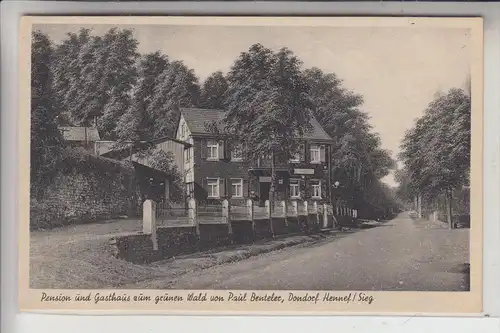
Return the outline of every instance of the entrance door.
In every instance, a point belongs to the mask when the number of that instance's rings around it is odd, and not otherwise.
[[[266,200],[269,200],[269,194],[271,182],[260,182],[259,185],[260,185],[259,190],[259,202],[260,206],[264,206]]]

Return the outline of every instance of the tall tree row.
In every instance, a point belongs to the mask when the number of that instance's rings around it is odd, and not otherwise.
[[[30,157],[31,171],[30,175],[31,179],[31,193],[35,196],[41,195],[42,190],[50,181],[57,164],[59,155],[61,156],[63,149],[63,142],[61,134],[58,129],[57,120],[59,114],[57,104],[52,87],[52,81],[51,64],[53,60],[54,52],[51,42],[45,35],[38,31],[35,31],[32,36],[31,71],[31,123],[30,134],[31,144]]]
[[[451,228],[453,215],[452,207],[453,201],[453,192],[469,184],[471,131],[470,127],[471,105],[470,96],[463,89],[452,89],[445,94],[438,94],[433,101],[429,104],[422,117],[417,120],[413,128],[407,132],[401,146],[401,152],[400,157],[405,166],[401,176],[405,181],[406,194],[423,196],[429,200],[435,199],[442,195],[447,201],[447,217]]]
[[[130,30],[120,30],[113,28],[102,36],[92,36],[90,30],[84,28],[77,33],[70,33],[64,41],[55,47],[55,53],[53,65],[54,79],[53,85],[61,108],[69,124],[89,126],[94,116],[100,115],[98,128],[102,137],[109,139],[116,139],[116,127],[118,120],[130,104],[130,97],[132,89],[135,85],[137,80],[136,62],[139,55],[137,51],[138,43]]]
[[[225,82],[221,73],[215,73],[206,81],[202,91],[202,96],[210,96],[204,100],[208,107],[224,106],[229,111],[223,122],[234,143],[239,138],[244,138],[248,147],[249,156],[261,157],[262,155],[277,156],[294,153],[297,148],[296,141],[300,131],[305,131],[310,124],[305,122],[311,111],[335,143],[331,158],[331,177],[341,183],[343,197],[360,205],[374,197],[384,196],[382,180],[396,165],[388,151],[382,149],[379,136],[373,132],[367,114],[359,109],[363,103],[362,96],[345,89],[335,74],[327,74],[317,68],[303,70],[301,62],[287,48],[276,53],[257,43],[236,60],[225,79],[228,89],[224,92]],[[386,195],[387,199],[382,206],[386,205],[392,199]],[[276,133],[283,133],[282,138]]]
[[[395,164],[389,152],[381,148],[381,142],[378,134],[372,132],[372,127],[369,123],[369,116],[361,110],[363,99],[361,95],[352,92],[344,88],[341,81],[335,74],[325,73],[317,68],[306,69],[304,74],[310,88],[309,93],[313,106],[314,115],[325,130],[335,140],[331,158],[331,175],[334,180],[339,182],[343,190],[338,193],[342,193],[347,201],[354,201],[358,205],[362,205],[371,200],[370,192],[380,193],[379,188],[382,188],[381,179],[388,174]]]
[[[151,103],[160,81],[159,73],[166,71],[169,65],[168,57],[158,52],[147,54],[142,56],[137,66],[138,78],[136,85],[133,89],[130,106],[120,118],[117,125],[117,134],[120,141],[135,141],[152,139],[154,133],[155,119],[151,111]]]
[[[204,81],[201,92],[201,98],[200,103],[201,107],[211,109],[223,109],[228,88],[228,84],[225,76],[221,71],[217,71],[211,75]]]

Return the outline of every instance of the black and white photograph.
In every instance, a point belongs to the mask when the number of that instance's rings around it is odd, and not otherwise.
[[[281,291],[285,302],[346,302],[367,305],[377,301],[372,292],[446,292],[450,295],[480,292],[482,215],[471,214],[481,206],[481,177],[474,145],[474,116],[481,117],[480,90],[482,49],[477,41],[481,19],[455,24],[452,18],[440,26],[438,18],[420,22],[417,18],[393,24],[390,17],[372,24],[360,18],[338,24],[300,24],[290,18],[283,24],[263,18],[262,24],[226,19],[179,21],[137,19],[86,21],[66,17],[63,22],[35,20],[29,25],[28,86],[29,116],[29,200],[26,242],[26,289],[43,291],[37,302],[64,301],[58,290],[72,290],[84,297],[92,290],[103,295],[88,302],[120,301],[124,290],[156,291],[167,299],[179,291],[197,291],[184,295],[184,301],[203,301],[207,291],[231,291],[223,298],[230,303],[276,297],[271,291]]]

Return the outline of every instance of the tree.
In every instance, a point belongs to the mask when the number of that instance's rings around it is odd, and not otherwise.
[[[159,83],[159,73],[163,72],[167,69],[169,64],[168,57],[158,52],[143,55],[138,64],[138,78],[137,83],[133,90],[131,103],[126,113],[122,115],[117,125],[117,134],[120,141],[128,140],[126,141],[150,140],[153,138],[152,134],[154,133],[155,119],[149,112],[151,102],[154,96],[154,92]]]
[[[33,31],[32,36],[31,71],[31,127],[30,131],[31,143],[30,151],[31,183],[31,191],[32,195],[37,196],[42,195],[46,186],[50,181],[55,172],[58,160],[64,148],[62,136],[58,129],[57,119],[58,115],[52,88],[52,74],[50,69],[53,53],[53,45],[47,36],[39,31]]]
[[[175,132],[176,127],[180,114],[179,107],[195,107],[199,104],[200,96],[200,89],[198,79],[193,70],[188,68],[182,61],[174,61],[158,76],[158,83],[155,87],[153,96],[147,108],[147,114],[156,121],[151,129],[151,137],[158,138],[171,135]]]
[[[343,87],[342,82],[334,73],[324,73],[321,69],[313,68],[303,71],[309,87],[309,95],[313,105],[313,111],[316,118],[325,130],[334,140],[331,157],[331,177],[342,184],[342,194],[362,207],[371,186],[378,186],[379,179],[387,175],[395,165],[390,152],[381,148],[381,142],[378,134],[371,132],[372,128],[370,124],[368,115],[360,109],[363,103],[363,97]]]
[[[471,108],[470,97],[462,89],[451,89],[448,93],[437,95],[424,112],[424,116],[417,120],[415,126],[406,134],[401,146],[402,151],[400,157],[408,171],[409,182],[412,188],[430,199],[434,199],[441,195],[445,196],[447,203],[447,214],[448,222],[451,229],[453,216],[452,207],[452,194],[454,190],[469,184],[470,160],[470,112]]]
[[[98,124],[98,128],[102,137],[110,139],[116,138],[115,128],[118,119],[129,106],[131,90],[136,80],[136,73],[135,64],[138,56],[137,49],[138,43],[131,30],[119,30],[113,27],[103,36],[92,36],[89,29],[81,29],[78,34],[69,34],[68,39],[64,41],[57,47],[54,68],[55,75],[54,88],[57,92],[57,97],[61,104],[62,109],[67,110],[70,121],[76,125],[87,125],[93,116],[102,115]]]
[[[222,72],[219,71],[214,73],[206,79],[203,85],[201,92],[201,99],[200,106],[204,108],[213,109],[223,109],[224,105],[225,95],[228,88],[228,84]]]
[[[74,125],[75,121],[73,116],[75,110],[69,107],[75,97],[84,83],[80,80],[81,68],[80,54],[83,48],[91,42],[91,30],[82,28],[76,33],[68,33],[66,39],[62,41],[59,45],[55,46],[53,60],[51,65],[53,74],[53,92],[58,105],[61,107],[60,112],[61,117],[67,125]]]
[[[254,44],[247,52],[243,52],[230,69],[227,79],[228,83],[228,88],[226,104],[227,109],[221,122],[212,126],[212,130],[222,129],[221,133],[232,143],[243,145],[248,159],[254,161],[260,158],[269,156],[271,160],[271,183],[269,196],[272,208],[274,204],[274,196],[277,178],[276,173],[276,158],[286,160],[299,149],[298,139],[311,129],[310,116],[310,103],[307,93],[308,88],[301,71],[301,62],[290,50],[283,48],[275,53],[260,44]]]

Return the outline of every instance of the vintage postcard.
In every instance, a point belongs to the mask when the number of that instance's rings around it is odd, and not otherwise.
[[[19,217],[19,298],[21,311],[48,311],[112,313],[211,314],[479,314],[482,310],[482,190],[483,26],[482,18],[319,17],[26,17],[21,18],[19,138],[20,142]]]

